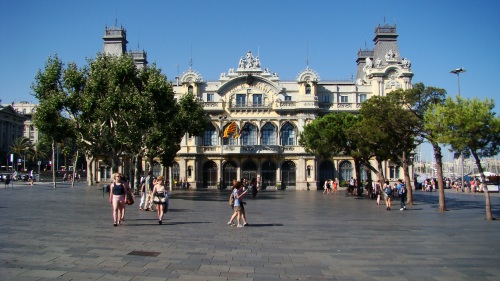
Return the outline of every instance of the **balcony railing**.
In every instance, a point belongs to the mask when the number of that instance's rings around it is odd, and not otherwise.
[[[224,145],[222,149],[220,145],[216,146],[203,146],[200,152],[208,154],[221,154],[225,155],[238,154],[272,154],[295,153],[303,153],[304,151],[302,147],[295,145],[284,146],[278,145]]]
[[[204,110],[207,111],[213,112],[214,111],[223,111],[223,102],[202,102]]]
[[[232,110],[267,110],[271,109],[271,107],[270,103],[262,102],[263,103],[245,102],[231,102],[229,105],[229,109]]]

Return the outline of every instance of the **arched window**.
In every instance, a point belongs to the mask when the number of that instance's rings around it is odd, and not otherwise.
[[[189,86],[188,87],[188,93],[192,94],[194,90],[193,86],[191,85]]]
[[[243,127],[242,134],[241,133],[242,143],[244,145],[256,145],[257,143],[257,127],[250,123],[246,123]]]
[[[276,145],[276,128],[271,123],[267,123],[263,126],[262,131],[262,145]]]
[[[281,145],[286,146],[291,146],[295,145],[295,133],[293,125],[289,124],[291,123],[287,123],[282,127],[281,144]]]
[[[334,164],[330,161],[323,161],[319,166],[319,187],[322,188],[325,181],[329,179],[335,180],[335,169]]]
[[[262,188],[264,189],[268,188],[273,189],[276,185],[276,171],[277,169],[275,163],[271,161],[268,161],[263,163],[261,168],[262,178]]]
[[[308,84],[307,83],[305,90],[306,90],[306,94],[311,94],[311,86]]]
[[[211,161],[209,161],[204,164],[203,171],[203,187],[205,188],[212,187],[216,187],[218,183],[217,175],[218,173],[218,167],[215,162]]]
[[[251,160],[247,160],[242,164],[241,171],[241,177],[249,180],[249,182],[253,179],[257,177],[257,165]]]
[[[172,166],[173,186],[177,186],[181,184],[180,181],[180,167],[178,163],[176,162],[174,162]]]
[[[290,161],[287,161],[283,163],[282,168],[282,189],[290,188],[294,188],[296,185],[296,166],[294,162]]]
[[[368,178],[368,174],[369,170],[367,168],[364,164],[360,164],[360,170],[359,168],[360,174],[360,179],[358,179],[362,182],[366,182]]]
[[[228,161],[228,162],[224,164],[223,174],[223,178],[224,188],[231,188],[232,186],[232,180],[237,179],[237,167],[235,163],[231,161]]]
[[[353,167],[351,162],[349,161],[344,161],[340,163],[339,168],[340,168],[339,179],[340,182],[347,180],[348,180],[352,177],[353,173]]]
[[[204,133],[203,142],[203,146],[216,146],[217,144],[217,134],[216,129],[213,124],[209,124],[205,129]]]

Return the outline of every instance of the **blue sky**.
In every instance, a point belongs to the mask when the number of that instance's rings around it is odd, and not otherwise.
[[[170,80],[189,68],[189,60],[193,60],[193,69],[197,70],[205,80],[216,80],[221,73],[237,67],[239,58],[249,50],[259,54],[262,66],[278,73],[282,80],[291,80],[308,65],[325,80],[350,79],[356,72],[357,50],[373,47],[374,29],[379,24],[397,24],[400,55],[409,59],[415,76],[412,81],[446,89],[450,96],[457,94],[457,76],[449,73],[452,69],[463,67],[468,71],[460,76],[461,95],[466,97],[495,98],[498,106],[500,87],[496,87],[498,68],[500,61],[500,1],[465,1],[461,0],[427,1],[327,1],[321,0],[299,1],[238,1],[234,0],[192,1],[66,0],[0,1],[0,99],[5,103],[24,101],[38,102],[31,94],[30,86],[38,69],[42,68],[48,57],[56,52],[64,62],[75,62],[80,66],[86,64],[86,58],[93,58],[102,50],[104,29],[116,22],[127,29],[128,49],[146,50],[150,64],[156,62]]]

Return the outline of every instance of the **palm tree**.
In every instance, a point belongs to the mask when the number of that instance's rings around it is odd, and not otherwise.
[[[16,139],[15,139],[12,144],[10,148],[10,152],[16,156],[16,155],[23,156],[23,158],[25,158],[24,156],[28,153],[32,146],[30,140],[24,137],[20,137]],[[17,165],[16,167],[16,172],[17,170]]]
[[[40,160],[49,158],[48,157],[48,154],[49,152],[47,147],[46,144],[45,144],[41,142],[38,142],[29,150],[28,155],[29,159],[34,162],[40,161]]]

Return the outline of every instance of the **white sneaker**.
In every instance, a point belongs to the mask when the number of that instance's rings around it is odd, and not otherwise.
[[[405,208],[400,208],[400,211],[403,211],[404,209]]]
[[[244,227],[244,225],[240,224],[238,224],[237,227]]]

